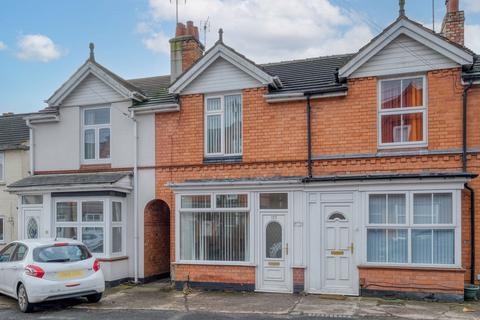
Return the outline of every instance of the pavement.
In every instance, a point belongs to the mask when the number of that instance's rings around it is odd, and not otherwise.
[[[0,295],[0,320],[19,319],[42,319],[46,320],[63,319],[90,319],[94,316],[99,319],[200,319],[214,320],[219,319],[348,319],[410,319],[427,320],[480,319],[480,302],[458,303],[448,303],[413,301],[358,297],[253,293],[223,292],[212,292],[193,290],[175,291],[169,282],[157,282],[143,285],[124,285],[108,290],[99,304],[88,304],[84,299],[72,299],[40,305],[33,315],[22,315],[17,311],[16,300]]]

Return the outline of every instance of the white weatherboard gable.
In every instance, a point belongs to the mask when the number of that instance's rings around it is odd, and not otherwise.
[[[433,34],[422,27],[406,19],[401,19],[396,21],[393,25],[377,38],[365,47],[344,66],[339,71],[339,76],[343,78],[365,76],[363,73],[373,76],[387,75],[387,69],[366,71],[365,69],[360,71],[357,76],[356,72],[368,63],[378,55],[383,55],[385,57],[390,53],[391,55],[386,63],[393,64],[406,64],[405,70],[397,71],[388,74],[394,74],[412,72],[417,72],[444,68],[445,65],[456,66],[471,65],[473,62],[473,56],[461,48]],[[404,56],[398,57],[399,49],[403,50]],[[409,43],[403,44],[402,41],[405,41],[405,36],[409,39]],[[435,63],[428,60],[432,58],[432,53],[435,57]],[[417,53],[415,52],[418,48],[420,43],[422,50]],[[414,62],[411,58],[412,56],[416,57],[418,61]],[[415,43],[413,48],[408,47],[413,43]],[[396,48],[398,52],[394,52],[392,48]],[[384,48],[388,50],[383,53]],[[377,60],[382,60],[381,56]],[[423,55],[428,52],[427,56]],[[448,59],[451,64],[447,63]],[[436,63],[441,60],[440,64]],[[398,59],[394,59],[396,55]],[[375,59],[371,65],[375,63]]]
[[[229,63],[241,71],[257,81],[262,85],[275,85],[279,83],[279,80],[265,72],[253,63],[237,53],[220,43],[218,43],[203,57],[192,67],[184,73],[170,86],[169,91],[170,93],[181,94],[192,83],[220,58]],[[217,64],[216,68],[219,68]]]
[[[90,73],[63,99],[62,106],[69,106],[90,105],[95,104],[108,103],[125,99],[125,97],[104,82],[96,76]]]
[[[207,93],[229,91],[262,86],[262,83],[255,78],[240,69],[224,59],[219,57],[201,74],[185,88],[182,92],[184,94]]]
[[[124,86],[100,68],[94,63],[90,61],[87,61],[48,99],[45,101],[51,106],[61,106],[64,101],[89,75],[93,75],[102,81],[106,85],[115,91],[125,99],[136,99],[137,92],[133,92]]]

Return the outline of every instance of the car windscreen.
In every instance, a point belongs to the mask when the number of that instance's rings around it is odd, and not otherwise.
[[[82,245],[77,245],[69,244],[67,245],[56,245],[40,247],[33,250],[33,257],[34,261],[42,263],[52,263],[71,262],[75,262],[84,260],[88,259],[92,257],[90,253],[86,247]]]

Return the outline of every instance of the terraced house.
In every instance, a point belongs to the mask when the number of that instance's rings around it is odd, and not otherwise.
[[[17,239],[17,218],[16,209],[18,205],[16,196],[4,192],[8,184],[29,175],[29,129],[24,118],[27,114],[17,114],[5,113],[0,116],[0,247],[9,242]]]
[[[480,243],[475,237],[479,209],[478,178],[480,159],[480,62],[477,55],[464,46],[464,15],[457,0],[449,0],[441,33],[436,33],[407,17],[402,4],[398,19],[356,53],[258,65],[226,44],[221,29],[217,43],[206,52],[193,23],[178,24],[171,46],[171,75],[126,81],[96,62],[92,47],[90,59],[48,100],[49,108],[31,117],[35,175],[9,185],[10,192],[23,196],[42,195],[36,205],[42,234],[75,237],[84,241],[102,261],[112,284],[126,279],[147,280],[170,273],[177,286],[280,292],[300,292],[351,295],[393,295],[463,300],[464,282],[476,282],[480,273],[480,259],[474,254]],[[29,207],[20,206],[20,215]]]

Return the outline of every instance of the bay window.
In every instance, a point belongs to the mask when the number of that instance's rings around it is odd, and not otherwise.
[[[82,129],[83,149],[83,160],[86,162],[107,162],[110,158],[110,137],[111,133],[110,130],[110,107],[102,107],[100,108],[91,108],[83,109],[83,125]]]
[[[242,124],[242,96],[239,94],[233,94],[235,95],[213,96],[205,98],[205,153],[207,157],[224,156],[238,156],[242,155],[242,145],[243,141]]]
[[[248,194],[206,194],[204,195],[180,195],[180,207],[179,211],[180,219],[180,260],[187,261],[243,262],[250,262],[250,216]]]
[[[124,201],[107,198],[93,199],[84,198],[86,199],[60,199],[55,202],[55,219],[56,237],[74,239],[82,241],[89,249],[93,254],[103,257],[114,255],[124,254],[124,221],[122,209]]]
[[[422,146],[426,145],[427,137],[426,119],[427,115],[427,105],[425,77],[412,77],[408,78],[381,80],[379,83],[379,144],[381,147],[416,146]]]
[[[453,265],[457,264],[456,260],[455,239],[457,228],[453,199],[454,193],[450,192],[434,193],[411,192],[403,193],[381,194],[369,194],[368,199],[367,245],[367,263],[392,264],[435,265]]]

